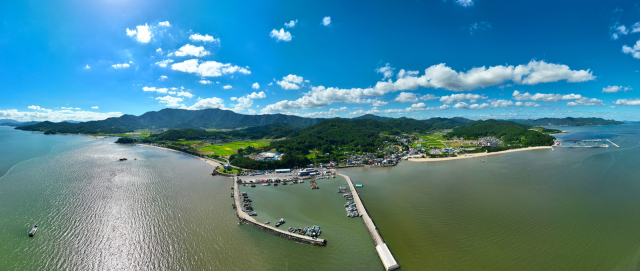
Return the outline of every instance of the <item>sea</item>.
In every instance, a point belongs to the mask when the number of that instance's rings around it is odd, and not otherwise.
[[[258,221],[286,219],[285,228],[320,225],[328,246],[319,247],[293,242],[238,223],[232,205],[230,177],[210,176],[213,168],[202,160],[180,153],[152,147],[114,144],[115,138],[97,138],[75,135],[43,135],[0,126],[0,270],[385,270],[361,219],[346,217],[345,200],[336,190],[346,182],[342,178],[318,180],[319,190],[311,190],[308,183],[284,186],[241,187],[253,201]],[[559,139],[609,139],[621,147],[605,148],[559,148],[492,155],[483,158],[433,162],[401,162],[397,167],[341,169],[362,187],[357,190],[386,243],[403,270],[638,270],[640,263],[640,125],[589,127],[561,127],[569,133],[555,135]],[[27,237],[34,224],[40,225],[35,237]]]

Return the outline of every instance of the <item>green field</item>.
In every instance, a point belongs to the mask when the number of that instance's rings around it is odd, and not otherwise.
[[[249,146],[253,146],[255,148],[261,148],[267,146],[269,146],[269,142],[260,140],[255,141],[233,142],[220,144],[215,144],[200,148],[197,149],[198,151],[203,152],[214,152],[221,156],[230,156],[234,154],[238,149],[245,148]]]

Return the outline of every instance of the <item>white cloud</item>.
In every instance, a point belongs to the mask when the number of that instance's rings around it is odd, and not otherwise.
[[[640,22],[636,22],[632,27],[631,33],[635,33],[640,32]]]
[[[223,89],[230,89],[233,87],[230,85],[227,85],[223,86]]]
[[[211,97],[213,98],[200,99],[193,105],[187,108],[190,110],[198,110],[203,109],[214,108],[225,109],[222,99],[215,97]]]
[[[472,103],[474,103],[481,99],[487,99],[489,98],[483,95],[473,94],[452,94],[452,95],[440,97],[440,101],[446,104],[468,100]]]
[[[418,99],[423,100],[425,101],[438,99],[439,97],[436,96],[432,94],[427,94],[423,95]]]
[[[114,68],[115,69],[123,69],[128,68],[131,66],[127,63],[122,63],[124,64],[115,64],[110,66]]]
[[[406,71],[403,69],[402,69],[398,72],[397,77],[398,78],[402,78],[406,76],[415,76],[419,74],[419,71]],[[386,78],[386,73],[385,76]]]
[[[126,34],[131,37],[135,36],[135,39],[139,42],[144,43],[148,43],[153,35],[152,34],[148,25],[146,24],[144,25],[140,25],[136,26],[136,30],[131,30],[127,28],[126,30]]]
[[[640,99],[619,99],[615,101],[614,100],[613,104],[627,106],[636,106],[640,105]]]
[[[376,69],[376,72],[381,73],[384,75],[384,76],[382,80],[387,80],[385,79],[390,78],[393,76],[394,72],[393,73],[394,68],[391,67],[389,63],[385,63],[387,64],[383,67],[380,67]]]
[[[580,94],[570,94],[566,95],[558,94],[545,94],[537,93],[533,95],[527,92],[525,93],[521,93],[517,90],[513,92],[512,97],[513,99],[521,101],[526,100],[540,101],[549,102],[557,102],[561,100],[575,100],[583,98]]]
[[[623,46],[622,51],[623,53],[628,54],[637,59],[640,59],[640,41],[639,39],[633,47],[630,47],[626,45]]]
[[[286,31],[282,28],[281,27],[280,31],[274,29],[270,32],[270,36],[278,41],[283,41],[288,42],[292,40],[292,36],[290,32]]]
[[[161,81],[165,81],[163,80],[168,79],[168,77],[164,75],[161,75],[159,79]]]
[[[271,82],[267,85],[270,86],[274,83],[272,82]]]
[[[203,35],[196,33],[197,34],[193,34],[188,38],[192,41],[197,42],[199,41],[204,42],[220,42],[220,39],[213,38],[213,37],[207,34]]]
[[[201,57],[206,56],[210,54],[210,52],[205,50],[203,46],[198,46],[198,47],[188,44],[186,44],[174,53],[174,55],[179,57],[188,56]]]
[[[456,104],[455,103],[454,107],[460,109],[483,109],[491,107],[491,105],[487,104],[488,103],[478,104],[474,104],[470,105],[464,102],[460,102]]]
[[[331,17],[329,16],[327,16],[323,18],[322,21],[322,25],[326,26],[330,26],[331,22]]]
[[[425,74],[420,77],[405,75],[394,82],[392,80],[376,82],[375,86],[363,89],[359,88],[344,89],[320,86],[312,87],[312,91],[304,93],[302,97],[292,101],[285,100],[269,105],[262,110],[263,113],[275,111],[283,111],[299,109],[318,108],[327,106],[334,102],[361,103],[373,103],[378,100],[365,98],[369,96],[380,96],[393,92],[407,90],[416,90],[420,87],[431,88],[442,88],[454,91],[472,90],[477,88],[498,85],[508,81],[520,84],[534,85],[540,83],[553,82],[564,80],[571,82],[580,82],[594,80],[595,78],[589,70],[571,71],[567,65],[551,64],[541,61],[532,61],[525,65],[484,67],[474,68],[466,72],[458,72],[442,64],[431,66],[425,70]],[[283,80],[278,82],[283,88],[294,89],[300,89],[296,84],[282,84]],[[582,98],[579,94],[571,99]]]
[[[157,97],[156,100],[159,100],[160,103],[164,104],[168,107],[180,107],[185,106],[181,103],[183,100],[183,98],[174,97],[167,95],[168,96],[161,97]]]
[[[83,121],[102,120],[112,117],[118,117],[123,114],[120,112],[115,112],[101,113],[86,111],[82,111],[66,109],[62,110],[48,110],[48,109],[36,111],[19,111],[16,109],[10,109],[6,110],[0,110],[0,119],[11,119],[19,121],[44,121],[46,120],[56,122],[67,120]]]
[[[181,91],[176,93],[174,91],[174,95],[175,94],[180,97],[180,96],[189,98],[193,98],[195,96],[189,92],[183,91]]]
[[[51,111],[51,110],[43,108],[39,106],[33,105],[29,106],[28,105],[28,109],[43,111]]]
[[[252,109],[248,109],[247,112],[250,114],[256,114],[257,112],[257,111]]]
[[[207,80],[200,80],[199,83],[202,84],[211,84],[214,82]]]
[[[94,109],[99,109],[99,107],[97,106],[94,106],[90,108]]]
[[[247,97],[253,99],[259,99],[266,98],[266,94],[262,91],[258,93],[254,92],[252,92],[252,93],[246,96]]]
[[[83,69],[87,70],[91,68],[90,67],[89,65],[86,65]]]
[[[470,25],[469,30],[471,35],[473,35],[473,33],[479,30],[491,30],[492,28],[491,24],[483,21],[479,23],[474,23]]]
[[[621,35],[627,35],[628,33],[628,29],[623,25],[619,25],[616,23],[617,24],[610,28],[612,35],[611,33],[611,37],[613,40],[617,40]]]
[[[260,87],[260,85],[256,82],[257,83],[253,83],[252,86],[253,89],[259,89]]]
[[[282,78],[282,81],[276,81],[277,84],[281,86],[281,88],[288,90],[296,90],[300,88],[300,83],[301,85],[303,81],[303,77],[291,74],[288,75]]]
[[[261,91],[261,92],[258,93],[254,92],[248,95],[240,97],[241,98],[233,97],[231,99],[232,101],[236,101],[237,102],[234,106],[233,111],[238,111],[236,112],[242,111],[252,106],[253,104],[253,100],[251,99],[261,99],[266,97],[265,93]]]
[[[388,103],[388,102],[377,100],[368,100],[364,101],[364,100],[360,102],[367,103],[371,103],[373,107],[374,106],[377,107],[387,105]]]
[[[456,0],[456,3],[464,7],[469,7],[474,6],[474,1],[472,0]]]
[[[168,27],[172,26],[171,25],[169,21],[163,21],[165,22],[160,22],[159,21],[158,26]]]
[[[534,102],[524,102],[526,103],[520,102],[516,102],[515,105],[519,107],[540,107],[540,105]]]
[[[394,100],[394,101],[403,102],[417,102],[418,100],[418,98],[416,94],[408,92],[401,92]]]
[[[159,49],[156,49],[156,52],[160,54],[163,54],[163,50],[161,48],[157,48]]]
[[[155,65],[157,65],[164,68],[165,66],[166,68],[168,64],[174,62],[172,59],[165,59],[167,60],[163,60],[155,63]]]
[[[632,90],[632,88],[628,86],[629,87],[617,86],[608,86],[604,88],[603,88],[602,92],[605,93],[616,93],[620,91],[626,92],[627,91]]]
[[[295,27],[295,26],[298,22],[297,18],[296,20],[291,20],[290,22],[283,24],[286,26],[284,27],[291,28]]]
[[[496,108],[500,108],[512,106],[514,104],[512,101],[508,100],[503,100],[500,99],[496,100],[489,100],[491,106]]]
[[[191,59],[183,62],[177,63],[171,65],[172,70],[175,70],[190,73],[194,73],[202,77],[217,77],[221,76],[225,74],[232,74],[238,72],[244,74],[248,74],[252,73],[248,69],[248,67],[245,68],[232,65],[228,63],[225,64],[214,61],[205,61],[201,63],[199,59]]]
[[[586,98],[581,98],[571,102],[566,103],[568,104],[566,105],[570,107],[577,106],[603,106],[605,105],[602,100],[601,100],[594,98],[588,98],[584,97]]]
[[[163,93],[167,93],[168,89],[166,88],[162,88],[150,87],[144,86],[142,89],[143,91],[148,92],[154,92]]]

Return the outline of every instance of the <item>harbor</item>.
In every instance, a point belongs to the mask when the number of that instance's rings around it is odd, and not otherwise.
[[[245,212],[242,207],[243,206],[241,198],[242,198],[246,195],[248,195],[247,192],[241,192],[238,180],[238,177],[233,177],[233,190],[232,194],[234,198],[234,208],[235,208],[237,217],[240,221],[239,223],[247,224],[264,231],[275,235],[301,243],[309,244],[317,246],[326,246],[326,241],[320,238],[316,238],[280,229],[269,225],[264,223],[259,222],[252,216]]]

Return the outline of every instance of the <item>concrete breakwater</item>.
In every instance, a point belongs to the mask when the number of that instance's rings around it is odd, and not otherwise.
[[[384,241],[373,221],[366,210],[349,176],[339,173],[336,174],[345,178],[351,190],[353,197],[354,201],[366,227],[373,241],[376,246],[376,250],[384,266],[387,271],[396,269],[400,268],[399,264],[396,261],[391,252]]]
[[[283,230],[258,222],[242,210],[242,206],[240,198],[242,197],[240,190],[239,192],[238,177],[233,178],[234,189],[233,193],[234,197],[234,207],[236,211],[237,218],[243,223],[250,225],[264,231],[275,235],[281,237],[298,242],[303,243],[309,244],[317,246],[326,246],[326,240],[318,238],[315,239],[311,237],[304,235],[297,234],[293,233]]]

